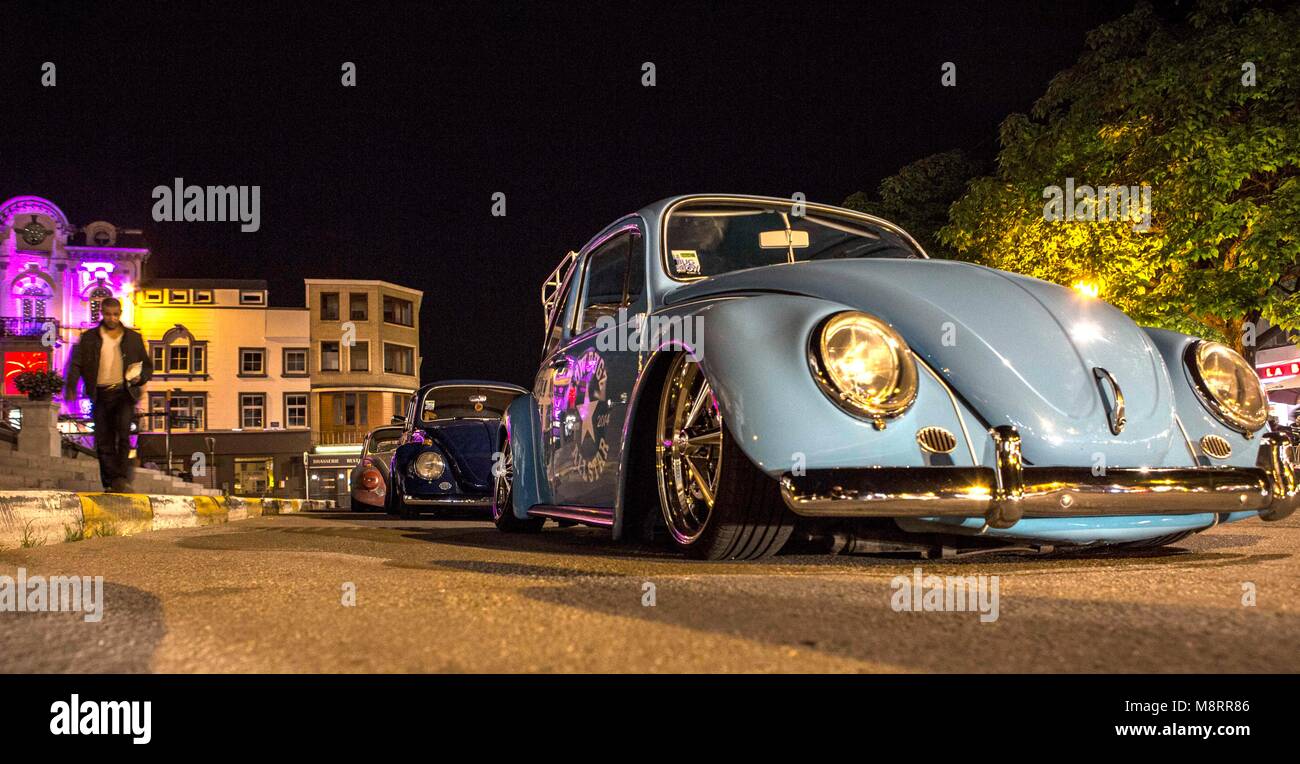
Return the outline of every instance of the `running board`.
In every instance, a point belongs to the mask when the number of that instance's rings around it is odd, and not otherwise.
[[[603,509],[586,507],[544,505],[537,505],[529,509],[528,514],[535,517],[543,517],[556,520],[567,520],[587,525],[608,528],[613,528],[614,518],[611,511]]]

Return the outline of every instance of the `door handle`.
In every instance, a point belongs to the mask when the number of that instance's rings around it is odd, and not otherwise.
[[[1104,380],[1112,388],[1113,404],[1109,413],[1109,424],[1113,435],[1120,435],[1126,424],[1125,402],[1122,391],[1114,377],[1109,371],[1101,367],[1094,367],[1093,372],[1095,377],[1098,381],[1099,387]],[[1107,403],[1103,394],[1103,404]]]

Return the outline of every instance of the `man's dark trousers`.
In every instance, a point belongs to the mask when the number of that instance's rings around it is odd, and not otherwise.
[[[130,427],[133,419],[135,402],[124,384],[108,387],[97,387],[93,404],[94,438],[101,476],[101,481],[105,490],[109,490],[115,480],[131,481],[129,460],[130,448]]]

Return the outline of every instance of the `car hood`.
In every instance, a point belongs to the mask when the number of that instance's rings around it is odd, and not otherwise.
[[[1111,466],[1155,466],[1179,445],[1168,371],[1143,330],[1124,314],[1105,303],[1054,284],[993,269],[954,261],[910,259],[864,259],[803,262],[763,267],[724,274],[677,288],[665,296],[668,305],[727,293],[774,292],[804,295],[837,302],[882,318],[900,332],[917,355],[939,374],[989,425],[1012,424],[1021,432],[1025,461],[1036,464],[1095,464],[1101,459]],[[1094,368],[1109,370],[1122,389],[1126,404],[1127,424],[1119,436],[1111,433],[1108,411]]]
[[[457,477],[464,483],[463,488],[471,487],[478,490],[486,490],[491,487],[493,479],[491,471],[500,423],[494,420],[465,419],[461,420],[453,419],[421,425],[424,431],[452,461]]]

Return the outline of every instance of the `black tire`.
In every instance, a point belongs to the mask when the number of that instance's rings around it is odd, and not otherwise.
[[[513,456],[508,435],[504,435],[501,442],[500,451],[502,458],[500,470],[495,464],[493,469],[494,485],[491,507],[491,516],[496,529],[506,533],[536,533],[541,531],[545,523],[545,518],[535,518],[519,519],[513,512]]]
[[[722,420],[706,379],[693,361],[684,355],[673,360],[660,395],[658,417],[650,436],[662,512],[673,546],[693,558],[715,560],[740,560],[765,558],[777,554],[792,535],[796,518],[784,504],[777,482],[755,467],[741,450]],[[696,425],[679,417],[682,401],[699,396],[713,403],[693,406]],[[713,500],[710,506],[698,482],[710,468],[714,472]],[[678,452],[680,445],[662,446],[666,442],[678,444],[678,435],[709,443]],[[695,512],[686,511],[682,506],[694,501]],[[688,423],[679,432],[675,426],[680,420]],[[689,460],[692,466],[684,470],[679,466]],[[705,463],[706,470],[694,465]],[[683,474],[695,479],[688,482]]]
[[[386,513],[391,516],[395,516],[401,519],[413,519],[418,517],[418,512],[414,512],[401,498],[402,494],[401,488],[399,484],[394,483],[389,489],[386,499]]]

